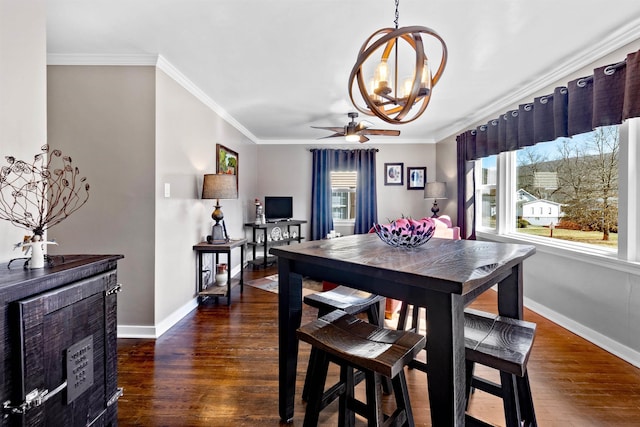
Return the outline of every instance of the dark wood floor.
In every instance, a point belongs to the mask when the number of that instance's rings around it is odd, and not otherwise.
[[[119,385],[124,388],[124,396],[119,399],[119,426],[280,426],[278,411],[278,390],[277,295],[245,285],[244,295],[235,288],[231,307],[206,301],[157,340],[119,339]],[[527,309],[524,319],[538,323],[537,337],[529,365],[529,372],[539,426],[640,426],[640,370]],[[409,371],[407,375],[416,425],[426,426],[430,425],[426,377],[420,371]],[[478,391],[472,398],[470,411],[496,425],[504,426],[501,401]],[[489,291],[474,303],[474,307],[490,311],[495,310],[495,292]],[[308,346],[301,343],[297,389],[300,390],[307,362]],[[276,273],[274,268],[258,271],[246,270],[245,281]],[[304,404],[298,398],[293,426],[301,426],[304,413]],[[336,425],[333,406],[324,411],[321,425]],[[304,307],[303,322],[312,320],[316,314],[312,308]]]

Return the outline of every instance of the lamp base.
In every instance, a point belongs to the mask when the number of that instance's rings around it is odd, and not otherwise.
[[[433,205],[431,209],[432,213],[433,213],[432,218],[437,218],[439,217],[438,212],[439,212],[439,208],[435,199]]]
[[[223,220],[221,223],[217,222],[213,225],[211,234],[210,239],[208,237],[208,243],[213,244],[224,244],[229,242],[229,238],[226,231],[226,227]]]

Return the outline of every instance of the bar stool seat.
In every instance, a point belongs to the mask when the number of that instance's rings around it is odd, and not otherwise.
[[[380,312],[379,307],[381,303],[384,303],[385,297],[378,295],[340,285],[332,290],[310,294],[305,296],[303,300],[305,304],[319,309],[318,318],[337,309],[344,311],[349,314],[355,315],[366,312],[370,322],[380,326]]]
[[[336,310],[341,310],[349,314],[354,315],[365,313],[369,322],[375,325],[383,326],[380,308],[385,303],[385,297],[377,295],[345,286],[340,285],[332,289],[327,291],[315,293],[307,295],[303,298],[303,302],[308,305],[318,309],[318,318]],[[308,390],[311,373],[308,370],[302,393],[302,399],[306,401],[309,395]],[[309,360],[309,365],[313,364],[316,353],[316,349],[312,347]],[[383,383],[385,387],[385,392],[389,393],[391,386],[389,381],[385,380]],[[362,377],[358,375],[357,382],[361,381]]]
[[[478,389],[502,398],[507,427],[537,426],[527,370],[527,364],[534,340],[536,328],[536,323],[506,317],[471,309],[465,309],[466,391],[468,406],[471,388]],[[500,384],[475,376],[474,367],[476,363],[499,370],[500,374]],[[488,426],[484,422],[466,413],[466,426]]]
[[[356,413],[362,415],[369,421],[369,425],[400,425],[413,426],[414,424],[404,372],[404,368],[424,346],[426,341],[424,336],[411,332],[386,329],[359,319],[341,310],[336,310],[301,327],[297,331],[298,338],[312,345],[317,351],[313,364],[307,368],[311,372],[309,394],[304,422],[304,426],[317,426],[320,411],[330,402],[324,390],[329,362],[340,365],[340,382],[332,388],[339,398],[340,426],[354,426]],[[381,405],[381,376],[391,378],[396,402],[396,410],[389,416],[383,415]],[[366,384],[366,402],[362,402],[354,398],[354,368],[364,373]]]

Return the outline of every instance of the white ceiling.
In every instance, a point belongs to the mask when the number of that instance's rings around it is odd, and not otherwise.
[[[124,57],[130,58],[160,55],[219,107],[225,117],[257,143],[306,143],[329,134],[309,126],[342,126],[348,122],[347,112],[355,111],[350,101],[347,86],[349,74],[362,44],[377,29],[394,26],[395,4],[391,0],[47,0],[47,50],[49,58],[100,57],[122,62]],[[420,25],[434,29],[447,43],[449,58],[446,69],[424,114],[411,124],[390,125],[374,117],[359,115],[379,128],[392,128],[401,130],[401,137],[371,137],[372,142],[383,143],[390,138],[395,142],[433,142],[459,131],[543,87],[550,77],[561,77],[584,66],[590,61],[640,37],[640,0],[535,0],[401,0],[399,8],[399,26]],[[326,142],[356,145],[335,139]]]

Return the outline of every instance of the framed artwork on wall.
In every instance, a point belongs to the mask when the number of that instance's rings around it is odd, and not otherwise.
[[[403,181],[403,163],[385,163],[384,166],[385,177],[384,182],[385,185],[398,185],[402,186],[404,182]]]
[[[425,186],[426,178],[426,167],[407,167],[407,190],[424,190]]]
[[[236,185],[239,190],[238,179],[239,157],[238,153],[220,144],[216,144],[216,161],[217,167],[216,173],[221,174],[231,174],[236,176]]]

